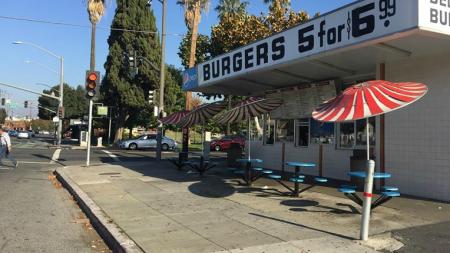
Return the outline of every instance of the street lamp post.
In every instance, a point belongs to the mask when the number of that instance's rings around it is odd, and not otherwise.
[[[31,46],[40,50],[56,58],[60,61],[60,80],[59,99],[59,108],[63,108],[63,93],[64,73],[64,58],[55,54],[47,49],[34,43],[21,41],[16,41],[12,44],[20,45],[22,44]],[[61,147],[62,129],[62,120],[60,117],[58,124],[58,140],[57,145],[59,149]]]

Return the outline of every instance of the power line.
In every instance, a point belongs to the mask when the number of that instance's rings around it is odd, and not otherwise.
[[[89,25],[84,25],[68,23],[37,19],[8,16],[4,16],[0,15],[0,19],[12,20],[17,21],[22,21],[36,23],[51,25],[55,25],[72,27],[83,28],[89,28],[90,30],[91,26]],[[129,29],[123,28],[115,28],[113,27],[109,28],[105,27],[97,26],[97,29],[104,30],[118,31],[129,32],[139,33],[152,34],[156,34],[158,33],[154,31],[144,30]],[[184,37],[186,35],[184,34],[173,33],[169,33],[165,35],[180,36]]]

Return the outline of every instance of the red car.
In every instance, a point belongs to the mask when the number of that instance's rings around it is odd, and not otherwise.
[[[222,151],[226,150],[230,148],[231,144],[236,143],[238,143],[243,149],[245,146],[245,138],[242,136],[236,135],[232,135],[234,136],[225,136],[220,139],[218,139],[211,141],[210,145],[210,149],[216,151]]]

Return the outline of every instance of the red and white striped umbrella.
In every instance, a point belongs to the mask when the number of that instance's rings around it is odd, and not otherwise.
[[[262,98],[252,97],[239,103],[236,107],[224,113],[218,118],[218,124],[233,123],[246,120],[248,121],[248,140],[247,144],[248,150],[248,158],[250,161],[251,155],[251,150],[250,139],[251,141],[250,130],[251,125],[250,122],[251,118],[266,114],[282,105],[283,101],[281,99],[271,98]]]
[[[177,124],[180,128],[190,127],[197,124],[205,124],[207,120],[213,117],[222,111],[227,107],[227,103],[223,101],[218,101],[220,102],[215,102],[201,105],[196,108],[184,116]]]
[[[279,107],[283,102],[282,100],[273,98],[262,98],[252,97],[239,103],[237,106],[221,115],[218,120],[219,125],[220,124],[233,123],[242,121],[265,114]]]
[[[369,117],[380,115],[403,107],[416,101],[422,97],[427,93],[428,89],[426,85],[419,83],[404,82],[400,83],[393,83],[381,80],[374,80],[355,85],[348,88],[341,94],[319,106],[312,114],[314,119],[324,122],[339,122],[352,121],[367,118],[366,123],[367,166],[364,193],[363,208],[361,226],[361,239],[366,241],[368,236],[373,184],[373,178],[375,166],[375,162],[370,160]]]
[[[189,112],[190,111],[184,110],[182,111],[176,112],[168,116],[161,119],[159,120],[164,124],[178,124]]]
[[[353,121],[383,114],[403,107],[414,102],[422,97],[427,93],[428,89],[426,85],[419,83],[404,82],[396,83],[380,80],[374,80],[354,85],[346,89],[343,93],[319,106],[312,114],[313,118],[319,121],[326,122],[338,122]]]

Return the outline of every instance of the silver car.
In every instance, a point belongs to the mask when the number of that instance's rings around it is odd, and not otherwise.
[[[18,133],[17,138],[20,139],[31,139],[32,136],[30,132],[26,131],[22,131]]]
[[[156,134],[151,134],[149,135],[143,135],[136,139],[132,139],[124,141],[120,144],[120,148],[124,149],[128,149],[132,150],[141,149],[155,148],[157,147],[157,143]],[[164,136],[162,140],[162,145],[161,147],[163,151],[174,149],[177,147],[177,142],[174,140],[168,137]]]

